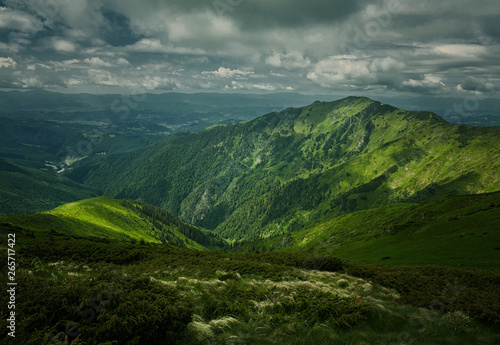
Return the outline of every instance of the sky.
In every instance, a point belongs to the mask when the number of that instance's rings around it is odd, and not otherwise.
[[[317,94],[449,97],[500,99],[500,5],[497,0],[418,0],[342,0],[53,0],[0,0],[0,90],[44,90],[75,93],[178,92],[294,92]]]

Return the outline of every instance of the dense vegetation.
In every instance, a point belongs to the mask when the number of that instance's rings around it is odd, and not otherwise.
[[[494,344],[500,340],[500,335],[494,325],[500,321],[499,275],[486,272],[418,266],[394,267],[373,266],[343,261],[330,257],[320,257],[297,253],[259,253],[236,254],[183,250],[167,245],[118,242],[103,239],[53,235],[46,240],[32,238],[27,230],[9,228],[17,233],[19,266],[16,277],[18,284],[16,324],[17,340],[23,344],[221,344],[303,344],[309,342],[316,344],[384,343],[453,344]],[[8,322],[2,316],[0,325],[4,330]],[[5,305],[8,297],[3,293],[0,302]],[[478,324],[473,318],[478,318],[487,324]],[[6,273],[2,265],[2,276]]]
[[[165,208],[185,221],[208,228],[229,239],[249,239],[290,232],[339,215],[399,202],[417,202],[436,199],[447,195],[492,192],[500,189],[500,149],[496,144],[500,136],[500,127],[480,128],[449,124],[433,113],[405,111],[364,98],[350,98],[328,103],[317,102],[309,106],[269,114],[248,122],[231,125],[215,126],[197,133],[172,136],[148,147],[128,154],[111,156],[82,164],[69,175],[83,183],[103,190],[106,195],[121,198],[141,199]]]
[[[45,173],[39,174],[35,171],[27,172],[25,189],[22,177],[4,173],[0,166],[1,196],[0,215],[30,213],[47,210],[65,203],[103,194],[95,191],[80,195],[72,191],[61,194],[61,186],[51,189],[56,177],[68,184],[68,178],[61,178],[61,173],[89,159],[128,152],[155,142],[173,133],[182,133],[201,130],[215,124],[236,122],[252,119],[262,114],[292,105],[306,104],[314,100],[311,96],[291,95],[179,94],[170,93],[159,95],[152,94],[124,96],[115,95],[65,94],[42,91],[14,92],[0,92],[0,159],[8,159],[11,163],[38,169]],[[80,185],[79,190],[89,189]]]
[[[152,224],[152,229],[155,238],[160,240],[163,243],[174,243],[177,245],[182,247],[185,243],[175,239],[175,235],[173,236],[167,237],[167,229],[173,226],[183,235],[188,239],[211,249],[225,249],[227,246],[227,242],[220,237],[212,232],[192,225],[184,222],[167,211],[155,206],[139,201],[125,200],[121,202],[126,208],[131,209],[139,215],[140,217],[145,218]]]

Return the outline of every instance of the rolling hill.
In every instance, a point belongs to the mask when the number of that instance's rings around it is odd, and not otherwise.
[[[500,127],[474,127],[452,124],[429,112],[405,111],[367,98],[350,97],[334,102],[316,102],[308,106],[271,113],[250,121],[229,125],[217,125],[196,133],[176,135],[130,153],[93,159],[74,169],[69,176],[80,182],[101,190],[110,197],[139,199],[167,209],[184,220],[211,230],[229,239],[252,239],[290,232],[336,216],[396,203],[412,203],[438,199],[448,195],[484,193],[500,190]]]
[[[0,223],[7,228],[19,228],[25,230],[33,237],[64,236],[95,237],[121,241],[140,241],[158,243],[167,243],[182,247],[201,250],[212,249],[222,249],[226,247],[226,242],[218,236],[213,234],[208,231],[185,223],[165,211],[142,202],[126,200],[117,200],[104,197],[98,197],[65,204],[49,211],[33,214],[5,216],[0,217]]]

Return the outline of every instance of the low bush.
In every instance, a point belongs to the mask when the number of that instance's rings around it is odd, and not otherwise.
[[[437,310],[443,312],[463,311],[472,316],[484,322],[500,325],[500,273],[496,272],[436,266],[408,266],[372,265],[350,262],[345,266],[348,273],[361,278],[367,278],[387,287],[392,288],[401,293],[401,302],[415,306]]]
[[[173,288],[150,283],[149,279],[128,279],[124,277],[113,277],[104,275],[99,279],[66,281],[63,285],[59,281],[31,276],[21,276],[18,280],[18,285],[23,287],[17,291],[17,309],[16,338],[26,345],[55,344],[103,344],[107,341],[113,341],[118,344],[174,344],[183,333],[191,319],[192,305]],[[5,329],[7,321],[3,317],[0,324]],[[6,302],[2,297],[2,303]]]

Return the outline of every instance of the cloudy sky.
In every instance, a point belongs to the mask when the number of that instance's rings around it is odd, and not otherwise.
[[[500,44],[500,5],[497,0],[418,0],[349,0],[32,0],[0,0],[0,89],[43,89],[64,92],[164,92],[173,90],[183,92],[209,91],[214,92],[294,92],[324,94],[349,94],[422,95],[440,97],[462,97],[472,94],[499,100]]]

